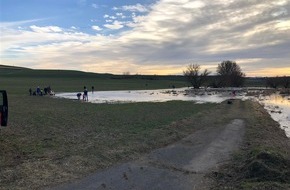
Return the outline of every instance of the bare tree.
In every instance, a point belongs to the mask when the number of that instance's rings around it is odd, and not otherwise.
[[[128,71],[124,72],[123,73],[124,76],[129,76],[130,74],[130,72]]]
[[[278,88],[279,86],[283,86],[285,88],[289,88],[290,86],[290,77],[285,76],[281,77],[277,76],[276,77],[272,77],[266,78],[266,85],[272,88]]]
[[[132,77],[131,76],[129,71],[125,71],[127,72],[123,72],[123,77],[124,79],[128,79]]]
[[[281,83],[284,88],[289,88],[290,86],[290,75],[289,77],[285,76],[281,78]]]
[[[206,77],[211,73],[206,69],[200,73],[200,65],[196,64],[189,64],[186,70],[187,71],[183,71],[184,75],[194,88],[197,89],[201,87],[206,80]]]
[[[223,62],[219,64],[217,68],[217,72],[219,76],[221,85],[224,86],[228,87],[230,86],[234,87],[238,87],[243,85],[244,81],[245,74],[242,71],[239,65],[237,65],[237,63],[233,61],[223,61]]]
[[[272,77],[266,78],[266,86],[268,86],[272,88],[276,88],[275,89],[280,85],[281,81],[281,80],[277,75],[276,77]]]

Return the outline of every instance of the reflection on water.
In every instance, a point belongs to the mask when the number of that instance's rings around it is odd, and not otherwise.
[[[281,128],[285,130],[287,136],[290,137],[290,96],[282,96],[278,94],[273,94],[269,96],[260,96],[258,100],[263,106],[264,104],[264,108],[268,111],[272,118],[280,124]]]
[[[269,96],[265,96],[263,99],[263,101],[269,104],[273,104],[278,105],[285,106],[289,107],[290,105],[290,100],[289,96],[283,96],[279,94],[273,94]]]
[[[97,91],[93,93],[89,93],[89,102],[96,103],[118,103],[141,102],[163,102],[175,100],[188,101],[194,101],[197,103],[204,103],[208,102],[213,103],[219,103],[231,97],[230,93],[224,94],[218,93],[215,94],[206,92],[202,92],[198,94],[191,94],[187,92],[188,88],[179,88],[181,89],[149,90],[145,90],[123,91]],[[77,99],[76,92],[74,93],[66,93],[56,94],[57,97],[60,97],[72,99]]]
[[[145,90],[123,91],[97,91],[93,93],[88,94],[89,98],[89,102],[94,103],[119,103],[142,102],[163,102],[175,100],[188,101],[193,101],[197,103],[219,103],[234,97],[232,96],[233,89],[219,89],[204,91],[206,90],[198,91],[191,91],[187,88],[179,88],[181,89]],[[256,99],[253,95],[251,98],[259,101],[265,108],[270,114],[274,120],[280,123],[281,127],[286,131],[286,135],[290,138],[290,96],[282,96],[278,94],[274,94],[270,96],[266,96],[260,95]],[[58,97],[72,99],[77,99],[77,92],[72,93],[59,93],[54,96]],[[242,89],[238,89],[235,97],[234,98],[243,100],[248,99]]]

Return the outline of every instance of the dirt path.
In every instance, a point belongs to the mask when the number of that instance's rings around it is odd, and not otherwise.
[[[211,182],[205,175],[217,169],[217,167],[228,160],[232,152],[238,149],[243,137],[245,129],[245,122],[240,119],[235,119],[226,125],[218,127],[210,127],[200,130],[176,143],[171,145],[154,151],[138,160],[131,162],[122,164],[94,174],[73,183],[60,186],[53,188],[58,190],[75,189],[150,189],[164,189],[171,190],[181,189],[185,190],[190,189],[208,189]]]

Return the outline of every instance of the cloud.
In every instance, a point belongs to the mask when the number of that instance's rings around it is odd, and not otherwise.
[[[116,16],[123,19],[127,18],[127,16],[126,16],[122,13],[118,12],[117,11]]]
[[[121,13],[117,12],[116,15],[119,16],[123,16],[123,13]]]
[[[267,46],[272,44],[281,43],[281,34],[285,37],[282,41],[289,38],[289,34],[283,31],[288,29],[289,25],[286,21],[281,22],[271,16],[272,5],[268,5],[264,2],[250,5],[246,5],[241,1],[239,5],[229,4],[227,7],[222,0],[219,4],[206,3],[203,7],[190,12],[186,10],[191,1],[161,1],[154,6],[148,16],[145,17],[143,22],[136,26],[135,30],[126,37],[132,35],[136,36],[141,31],[146,31],[146,33],[136,38],[142,38],[143,35],[145,39],[149,38],[158,40],[160,45],[176,47],[176,49],[184,48],[184,52],[192,53],[193,57],[198,52],[199,56],[206,55],[224,54],[225,51],[229,54],[244,49],[253,49]],[[191,51],[186,50],[191,49]]]
[[[114,20],[118,18],[114,16],[110,16],[109,18]]]
[[[154,4],[146,7],[147,11],[145,15],[131,14],[133,20],[126,20],[118,21],[122,15],[120,11],[116,13],[116,19],[112,19],[110,15],[103,16],[107,23],[102,26],[106,30],[115,30],[115,35],[107,36],[96,34],[89,34],[83,33],[78,30],[69,30],[56,26],[41,27],[33,24],[29,29],[17,29],[15,24],[6,23],[6,28],[2,29],[1,44],[1,62],[5,63],[36,68],[64,68],[98,72],[121,73],[127,71],[131,73],[154,74],[182,74],[182,70],[190,63],[197,63],[215,73],[217,64],[224,60],[233,60],[239,63],[248,76],[283,75],[289,74],[290,21],[290,0],[282,0],[247,1],[239,0],[232,1],[226,0],[218,0],[214,1],[206,0],[201,1],[191,0],[159,0]],[[133,7],[126,7],[126,11],[133,11]],[[102,27],[92,26],[97,32]],[[129,30],[118,30],[129,25]],[[125,11],[125,6],[115,9]]]
[[[105,14],[103,17],[106,19],[111,19],[114,20],[118,18],[114,16],[112,16]]]
[[[134,20],[126,22],[126,26],[131,27],[136,27],[142,22],[146,19],[145,16],[133,16],[132,19]]]
[[[18,27],[25,24],[38,22],[40,21],[47,20],[47,18],[42,18],[44,19],[38,19],[24,20],[20,21],[8,22],[1,22],[0,28],[9,28]]]
[[[108,5],[101,5],[94,3],[90,5],[92,6],[91,7],[95,9],[104,8],[108,7],[106,6]]]
[[[97,31],[101,31],[103,29],[101,28],[100,27],[95,25],[96,26],[92,26],[92,29]]]
[[[113,7],[113,10],[120,10],[134,12],[140,12],[142,13],[149,12],[149,8],[147,6],[143,5],[142,5],[138,3],[139,4],[133,5],[127,5],[120,7]]]
[[[33,25],[29,27],[31,28],[31,30],[35,31],[33,32],[44,33],[49,32],[47,33],[54,32],[61,32],[63,31],[60,27],[56,26],[52,26],[40,27]]]
[[[99,5],[95,4],[92,4],[92,7],[96,9],[99,8]]]
[[[124,27],[123,23],[118,21],[115,21],[111,24],[104,24],[103,26],[110,29],[115,30],[116,30],[120,29]]]

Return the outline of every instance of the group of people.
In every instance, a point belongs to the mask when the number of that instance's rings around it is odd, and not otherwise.
[[[81,95],[83,100],[84,101],[88,101],[88,91],[86,86],[84,86],[84,89],[83,94],[81,93],[77,93],[77,97],[79,101],[81,99]],[[94,86],[92,86],[92,93],[94,93]]]
[[[34,92],[30,87],[29,89],[29,93],[31,97],[32,95],[35,96],[52,95],[54,95],[54,93],[51,88],[50,86],[44,88],[43,90],[38,86]]]
[[[41,89],[38,85],[35,91],[32,90],[32,88],[29,88],[29,92],[30,96],[36,96],[51,95],[55,95],[55,94],[52,90],[50,86],[46,87],[43,89]],[[88,91],[86,86],[84,86],[84,90],[82,95],[82,93],[77,93],[77,96],[78,100],[81,100],[81,96],[83,101],[88,101]],[[92,93],[94,93],[94,86],[92,86],[91,89],[92,89]]]

